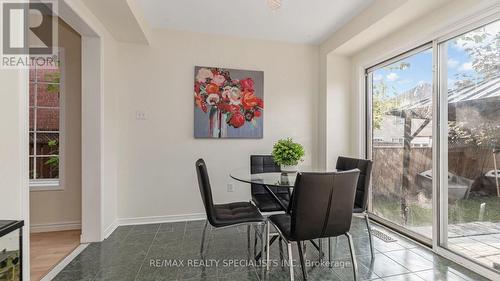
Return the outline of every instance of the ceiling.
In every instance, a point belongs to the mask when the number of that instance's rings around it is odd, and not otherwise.
[[[341,26],[358,14],[374,0],[282,0],[281,8],[274,12],[269,9],[265,0],[136,0],[138,7],[142,9],[146,20],[154,28],[164,28],[187,31],[279,41],[296,43],[319,44]]]

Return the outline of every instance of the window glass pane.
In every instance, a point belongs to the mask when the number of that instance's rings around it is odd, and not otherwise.
[[[52,69],[46,68],[48,69],[38,68],[37,70],[37,74],[38,82],[48,82],[59,83],[60,81],[60,73],[59,69]]]
[[[394,223],[430,238],[432,234],[432,106],[432,53],[429,49],[402,59],[392,64],[376,70],[371,74],[372,104],[372,158],[374,163],[372,178],[372,211],[377,215]]]
[[[500,21],[493,23],[469,32],[443,43],[440,47],[446,58],[446,62],[442,66],[447,76],[443,86],[447,86],[448,132],[448,182],[447,187],[448,201],[443,203],[448,205],[447,241],[442,241],[444,246],[466,257],[471,258],[487,266],[500,269],[500,175],[500,88]]]
[[[59,177],[59,157],[57,156],[54,156],[50,157],[37,157],[36,160],[37,179],[58,179]]]
[[[30,67],[29,70],[29,81],[35,81],[36,78],[35,67]]]
[[[37,111],[37,119],[36,121],[37,131],[59,131],[59,109],[50,109],[38,108]]]
[[[38,84],[37,85],[37,106],[46,107],[58,107],[60,106],[59,101],[59,84],[52,84],[40,83]]]
[[[34,155],[34,133],[29,133],[29,155]]]
[[[29,179],[34,179],[34,157],[29,157]]]
[[[37,155],[58,155],[59,153],[59,134],[57,133],[37,133]]]
[[[35,84],[33,83],[29,83],[29,106],[34,106],[35,100]]]
[[[33,131],[35,130],[34,125],[35,124],[34,119],[35,119],[34,110],[33,108],[29,108],[29,131]]]

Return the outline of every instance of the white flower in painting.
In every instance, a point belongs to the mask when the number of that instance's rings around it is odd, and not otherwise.
[[[219,95],[215,94],[209,94],[206,100],[206,103],[210,105],[215,105],[219,103],[220,99]]]
[[[223,85],[225,81],[225,77],[222,75],[218,74],[213,77],[212,82],[219,86],[222,86]]]
[[[239,105],[241,102],[241,92],[239,88],[237,87],[232,87],[230,93],[229,100],[230,98],[230,103],[235,105]]]
[[[397,80],[399,78],[398,74],[397,74],[393,72],[390,73],[386,76],[387,80],[392,82],[393,81]]]
[[[206,68],[200,68],[198,72],[196,78],[196,80],[200,83],[205,83],[207,78],[213,79],[213,72]]]
[[[229,86],[225,86],[223,89],[222,93],[222,97],[225,98],[229,99],[231,92],[231,88],[233,87]]]
[[[241,104],[241,90],[237,87],[225,86],[222,93],[222,97],[230,100],[230,104],[237,105]]]

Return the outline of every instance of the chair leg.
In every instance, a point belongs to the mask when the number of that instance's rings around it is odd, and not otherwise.
[[[373,241],[372,235],[371,228],[368,215],[365,211],[364,217],[365,215],[365,220],[369,237],[370,248],[371,252],[371,257],[374,258],[374,254]]]
[[[255,226],[255,231],[254,236],[255,234],[254,241],[254,257],[258,256],[257,255],[257,241],[258,237],[257,239],[258,233],[257,229]],[[261,253],[261,257],[262,259],[262,255]]]
[[[270,261],[269,263],[270,257],[270,221],[267,221],[266,226],[266,231],[267,235],[266,244],[265,251],[266,249],[266,270],[269,271],[269,267]],[[262,257],[264,253],[262,251],[261,255]]]
[[[307,249],[306,244],[307,244],[305,240],[303,243],[303,253],[304,259],[307,259]]]
[[[307,280],[307,272],[305,264],[304,257],[302,250],[302,246],[300,241],[297,241],[298,250],[301,266],[303,277],[303,279],[304,281]]]
[[[201,245],[200,251],[200,255],[203,259],[204,252],[205,240],[206,232],[208,225],[208,219],[205,223],[204,229],[203,229]]]
[[[290,277],[290,281],[294,281],[294,273],[293,262],[292,251],[291,244],[289,241],[287,244],[288,259],[289,267]]]
[[[331,237],[328,237],[328,253],[329,267],[332,268],[332,257],[331,242]]]
[[[251,224],[247,225],[247,245],[248,253],[250,253],[251,243],[250,245],[251,241],[250,243],[251,239],[251,233],[250,235],[251,229],[251,225],[249,225]]]
[[[319,253],[319,261],[322,262],[323,260],[323,245],[322,240],[324,240],[320,238],[318,242],[319,248],[320,248]]]
[[[357,277],[357,261],[356,261],[354,245],[352,240],[352,236],[348,232],[345,234],[348,240],[349,247],[350,251],[351,259],[353,267],[353,273],[354,279],[355,281],[358,280]]]
[[[284,261],[283,260],[283,240],[280,236],[278,243],[279,241],[279,254],[280,262]]]
[[[265,222],[261,224],[261,263],[263,267],[265,262],[266,263],[269,261],[266,259],[264,262],[264,253],[266,250],[267,241],[266,228],[266,224]],[[267,258],[267,254],[266,257]]]

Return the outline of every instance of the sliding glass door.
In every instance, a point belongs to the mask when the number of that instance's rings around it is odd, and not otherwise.
[[[370,199],[370,215],[376,220],[433,246],[436,251],[481,269],[492,269],[484,274],[500,273],[500,22],[498,15],[468,29],[443,37],[374,66],[366,70],[367,113],[367,155],[374,161]]]
[[[388,62],[368,70],[369,92],[371,103],[371,144],[370,148],[371,156],[374,162],[372,181],[372,213],[380,218],[430,239],[432,234],[432,143],[433,139],[432,124],[432,53],[431,46],[427,45],[402,55]]]
[[[500,269],[500,119],[500,21],[496,21],[445,41],[439,44],[441,75],[440,86],[443,103],[443,116],[447,124],[447,139],[443,148],[444,165],[443,170],[447,171],[448,180],[441,186],[443,195],[441,204],[445,204],[444,213],[446,224],[442,226],[443,235],[440,244],[444,247],[460,255],[464,256],[491,268]]]

